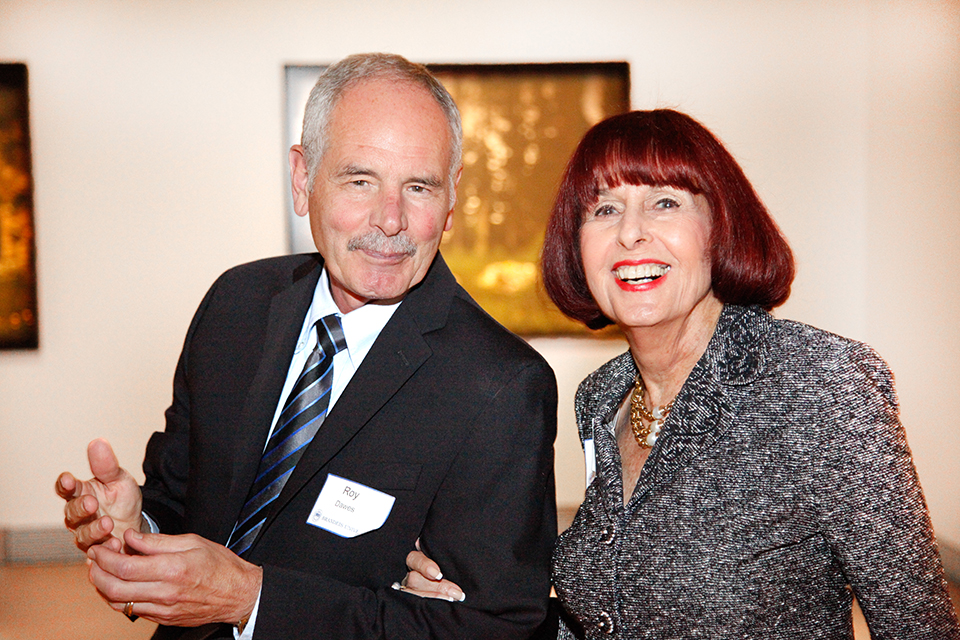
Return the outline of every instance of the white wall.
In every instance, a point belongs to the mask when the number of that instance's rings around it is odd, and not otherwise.
[[[800,261],[793,297],[780,314],[871,342],[895,368],[907,428],[939,536],[960,544],[960,336],[953,320],[960,315],[960,7],[957,2],[897,2],[877,0],[751,1],[674,0],[668,3],[631,0],[440,2],[214,1],[0,0],[0,60],[29,64],[39,271],[41,350],[34,352],[0,352],[0,527],[53,525],[63,517],[51,486],[60,469],[85,470],[84,445],[95,436],[108,436],[127,465],[137,468],[149,433],[161,427],[176,357],[191,314],[210,281],[232,264],[283,252],[285,172],[282,144],[282,66],[292,62],[328,62],[357,51],[388,50],[425,62],[630,61],[634,107],[673,106],[692,113],[726,141],[785,230]],[[575,505],[582,495],[582,461],[572,420],[572,396],[576,381],[622,348],[606,341],[534,340],[558,370],[561,392],[558,482],[561,505]]]

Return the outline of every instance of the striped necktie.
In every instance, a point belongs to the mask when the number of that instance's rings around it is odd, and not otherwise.
[[[249,492],[227,546],[239,556],[249,549],[266,520],[269,505],[277,498],[302,454],[317,432],[327,412],[333,379],[333,356],[347,346],[339,317],[332,313],[318,321],[315,326],[318,334],[318,345],[312,352],[286,401],[262,455],[256,478]]]

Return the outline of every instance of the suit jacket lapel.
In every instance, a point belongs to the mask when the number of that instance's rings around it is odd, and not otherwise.
[[[307,448],[268,514],[263,530],[267,529],[283,508],[369,421],[398,391],[433,353],[422,335],[446,323],[447,311],[457,283],[439,254],[423,282],[408,294],[376,340],[373,346],[332,410],[328,414],[314,439]]]
[[[290,284],[273,298],[270,308],[260,364],[247,395],[233,444],[233,471],[227,499],[227,511],[234,520],[223,523],[222,539],[227,540],[255,478],[261,456],[280,398],[294,349],[321,272],[322,262],[314,255],[311,260],[293,272]]]
[[[316,436],[303,454],[277,500],[275,512],[280,510],[310,479],[342,449],[397,392],[403,385],[430,356],[431,351],[416,326],[404,318],[392,319],[388,324],[390,331],[385,328],[340,398],[325,419]]]

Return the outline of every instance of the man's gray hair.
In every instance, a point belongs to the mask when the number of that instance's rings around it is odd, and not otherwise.
[[[312,191],[317,172],[326,149],[327,133],[332,113],[345,91],[363,80],[384,79],[416,84],[428,90],[440,107],[447,119],[451,136],[451,163],[449,171],[451,202],[455,200],[455,176],[461,162],[463,133],[459,110],[446,88],[423,65],[411,62],[399,55],[382,53],[353,54],[330,66],[323,72],[311,92],[306,105],[301,139],[308,175],[308,191]]]

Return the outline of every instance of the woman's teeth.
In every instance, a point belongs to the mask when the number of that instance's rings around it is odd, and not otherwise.
[[[638,265],[628,265],[622,266],[616,269],[616,274],[619,279],[626,282],[637,283],[643,283],[652,281],[664,275],[670,270],[670,266],[664,264],[647,263]]]

